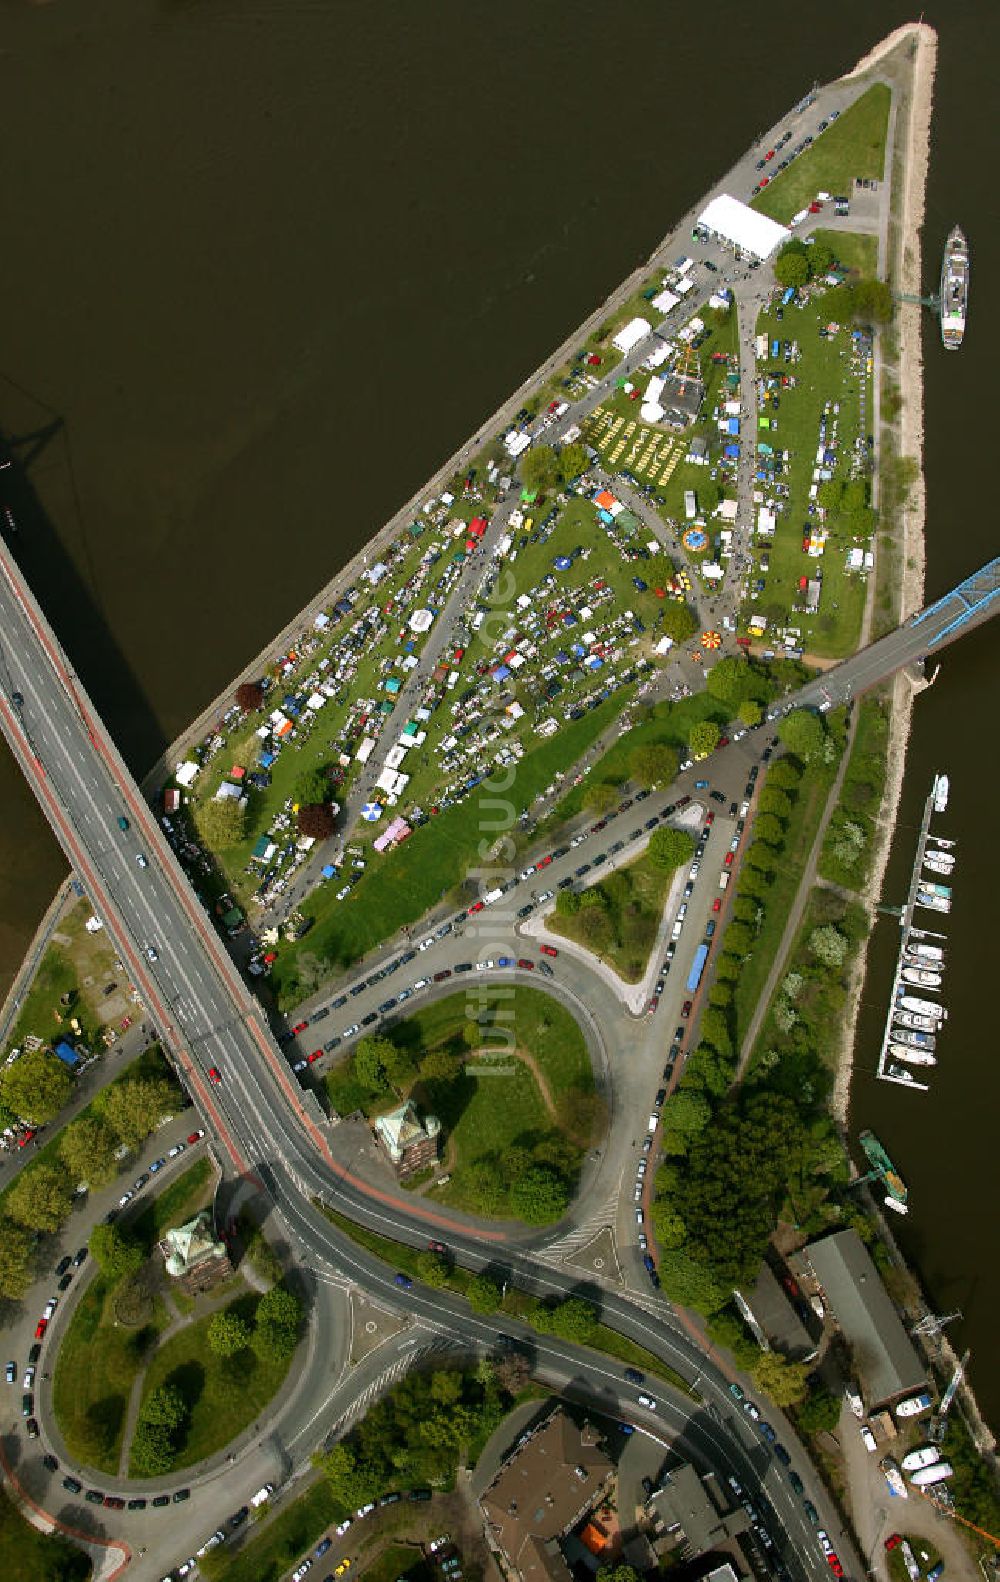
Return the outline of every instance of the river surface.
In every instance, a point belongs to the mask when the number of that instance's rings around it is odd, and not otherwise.
[[[2,9],[4,301],[0,339],[0,428],[38,437],[29,475],[48,518],[22,553],[36,589],[130,764],[137,773],[630,269],[753,138],[818,80],[838,76],[912,8],[860,0],[820,8],[779,0],[764,9],[718,0],[709,14],[647,0],[554,7],[520,3],[305,0],[59,0],[35,6],[7,0]],[[918,704],[901,823],[886,888],[889,899],[903,892],[922,800],[934,765],[953,777],[948,824],[960,841],[948,992],[951,1016],[931,1094],[923,1099],[871,1081],[896,935],[894,923],[879,925],[863,1015],[851,1121],[877,1129],[910,1183],[913,1214],[902,1235],[939,1307],[963,1308],[954,1339],[973,1348],[972,1378],[985,1410],[1000,1425],[1000,1372],[989,1348],[1000,1283],[995,1241],[993,1135],[1000,1081],[990,1030],[986,901],[1000,882],[1000,844],[987,821],[1000,767],[991,698],[1000,682],[996,628],[988,627],[948,652],[938,684]],[[955,218],[967,228],[973,251],[970,340],[958,356],[945,356],[927,319],[928,590],[937,593],[996,552],[996,510],[981,447],[991,448],[992,369],[998,342],[997,204],[990,200],[1000,141],[992,105],[1000,10],[970,0],[925,9],[940,35],[925,255],[925,286],[935,286],[939,249]],[[0,989],[8,982],[65,866],[20,775],[0,747]]]

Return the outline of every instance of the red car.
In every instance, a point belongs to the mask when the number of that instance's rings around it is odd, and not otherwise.
[[[884,1547],[887,1552],[890,1552],[902,1543],[902,1539],[901,1535],[897,1533],[892,1533],[885,1541]]]
[[[438,1240],[430,1240],[428,1243],[428,1250],[437,1253],[442,1254],[447,1251],[446,1245],[442,1242]]]
[[[722,903],[721,898],[716,898],[713,902],[712,909],[713,913],[718,913],[721,911]]]
[[[835,1552],[831,1552],[826,1558],[831,1569],[836,1577],[842,1578],[844,1574],[842,1565],[838,1557]]]
[[[308,1019],[299,1022],[292,1029],[294,1035],[297,1035],[306,1029],[309,1026]]]
[[[822,208],[822,203],[815,201],[809,205],[809,212],[813,214],[821,212]]]
[[[706,825],[711,826],[714,822],[715,814],[710,810],[706,815]]]
[[[537,868],[540,870],[548,866],[552,861],[552,855],[546,855],[538,861]]]
[[[765,161],[769,161],[775,157],[775,150],[771,148],[765,155]]]
[[[659,996],[654,995],[649,1001],[646,1008],[646,1014],[649,1015],[654,1014],[659,1004]]]
[[[728,852],[724,860],[725,867],[731,867],[734,859],[734,853]]]
[[[770,178],[767,175],[761,178],[759,185],[761,189],[767,186],[769,183]]]
[[[307,1058],[308,1063],[313,1063],[317,1061],[321,1058],[323,1051],[322,1049],[317,1049],[308,1055]]]
[[[201,1140],[205,1135],[205,1131],[203,1128],[195,1131],[187,1137],[187,1144],[192,1145]]]
[[[484,902],[480,900],[468,908],[467,915],[471,916],[479,912],[484,909]]]
[[[18,1148],[23,1148],[36,1137],[36,1132],[33,1128],[24,1133],[18,1138],[17,1143]]]
[[[534,970],[535,963],[530,958],[521,958],[516,962],[519,969],[526,970]]]
[[[547,944],[542,944],[540,947],[541,952],[546,955],[552,957],[557,957],[559,953],[557,948]]]
[[[49,1321],[43,1318],[37,1322],[35,1333],[35,1339],[40,1340],[43,1338]]]
[[[681,1012],[682,1018],[686,1019],[690,1016],[692,1007],[692,1001],[688,1000],[683,1003]]]
[[[217,1068],[213,1066],[209,1070],[208,1075],[210,1080],[213,1084],[218,1085],[221,1083],[221,1076]]]

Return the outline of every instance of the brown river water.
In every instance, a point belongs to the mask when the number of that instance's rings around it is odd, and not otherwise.
[[[524,4],[221,0],[57,0],[43,6],[4,1],[0,42],[3,105],[4,299],[0,337],[0,430],[35,439],[28,475],[47,516],[22,551],[34,587],[137,773],[633,266],[744,147],[812,85],[841,73],[911,11],[896,0],[813,7],[777,0],[764,11],[721,0],[705,16],[651,0],[552,7]],[[989,627],[950,650],[937,685],[918,702],[901,822],[885,889],[892,900],[904,890],[921,803],[934,766],[950,771],[960,859],[951,925],[950,1021],[931,1095],[923,1099],[871,1081],[897,928],[879,924],[862,1015],[851,1123],[874,1126],[910,1183],[913,1212],[901,1236],[937,1305],[964,1310],[951,1338],[973,1347],[972,1379],[985,1411],[1000,1423],[1000,1376],[989,1348],[999,1291],[991,1153],[1000,1085],[983,974],[994,955],[984,901],[1000,884],[1000,849],[989,812],[999,764],[993,725],[999,630]],[[992,487],[979,455],[989,437],[992,355],[998,344],[997,204],[987,201],[1000,138],[989,104],[1000,43],[1000,10],[969,0],[925,10],[940,36],[925,242],[925,286],[935,286],[940,246],[956,218],[971,237],[973,267],[969,340],[957,356],[945,356],[927,318],[928,593],[937,593],[997,552]],[[0,987],[7,984],[65,866],[32,797],[0,746]]]

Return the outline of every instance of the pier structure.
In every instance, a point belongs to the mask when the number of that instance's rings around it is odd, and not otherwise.
[[[936,777],[925,803],[918,836],[915,858],[906,900],[899,910],[900,944],[876,1072],[878,1079],[921,1092],[929,1091],[928,1084],[906,1066],[906,1076],[891,1074],[889,1066],[899,1064],[891,1055],[889,1046],[899,1038],[892,1032],[900,999],[905,993],[921,999],[934,992],[909,983],[901,975],[908,964],[906,952],[911,941],[933,941],[944,945],[945,934],[922,928],[915,923],[915,911],[920,906],[919,891],[930,883],[922,874],[935,804]],[[947,1013],[942,1005],[939,1018],[943,1021]],[[928,967],[935,965],[928,960]]]

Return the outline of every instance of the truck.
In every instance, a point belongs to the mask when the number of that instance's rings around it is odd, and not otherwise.
[[[648,1120],[647,1129],[649,1134],[652,1135],[656,1130],[659,1123],[659,1115],[656,1113],[651,1113]]]
[[[695,491],[691,490],[686,490],[684,494],[684,504],[685,516],[688,521],[693,520],[697,514],[697,503]]]
[[[696,950],[686,982],[686,988],[689,993],[694,993],[700,984],[709,952],[709,945],[703,941]]]

